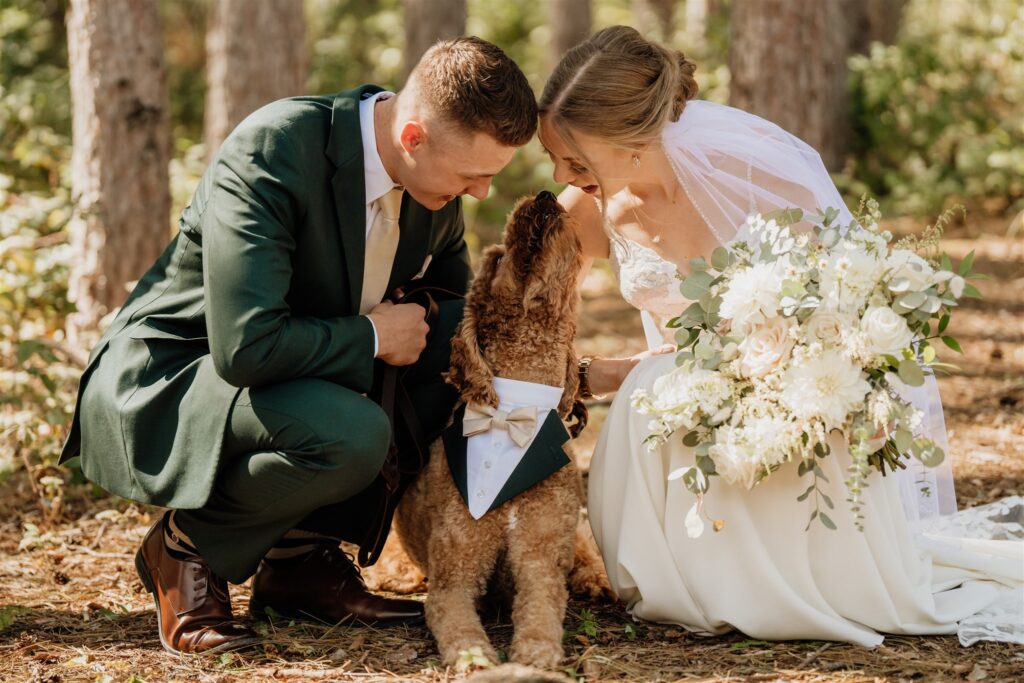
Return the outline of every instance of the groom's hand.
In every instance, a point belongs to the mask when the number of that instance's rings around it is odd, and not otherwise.
[[[429,327],[425,319],[426,311],[422,306],[415,304],[393,304],[389,302],[383,302],[371,310],[369,314],[377,333],[378,347],[377,357],[390,365],[399,366],[409,365],[417,361],[425,346]]]

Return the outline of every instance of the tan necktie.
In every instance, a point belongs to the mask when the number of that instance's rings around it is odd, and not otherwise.
[[[366,246],[362,292],[360,306],[360,314],[366,314],[382,301],[386,293],[399,241],[399,218],[403,189],[395,188],[377,200],[378,211],[366,240]]]
[[[507,431],[511,439],[520,447],[524,447],[530,440],[536,430],[537,422],[537,409],[533,406],[514,409],[508,412],[502,411],[487,405],[472,404],[466,408],[463,420],[463,436],[471,436],[486,432],[492,429],[499,429]]]

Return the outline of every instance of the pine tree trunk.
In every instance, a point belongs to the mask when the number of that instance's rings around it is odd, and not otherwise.
[[[549,0],[549,21],[552,33],[549,58],[553,67],[567,51],[590,36],[592,28],[592,9],[590,0]]]
[[[74,253],[69,282],[70,297],[78,309],[68,320],[68,333],[73,341],[86,331],[96,329],[102,317],[125,301],[128,283],[137,280],[162,251],[170,234],[170,201],[168,174],[170,148],[167,88],[157,0],[71,0],[67,23],[73,121],[72,187],[75,209],[69,225],[70,239]]]
[[[872,42],[892,43],[897,36],[905,0],[841,0],[848,38],[848,48],[851,54],[866,54]]]
[[[664,43],[670,43],[673,37],[675,8],[676,0],[633,0],[634,26],[646,36]]]
[[[307,68],[303,0],[215,0],[206,39],[207,61],[207,92],[204,119],[204,137],[208,158],[212,158],[227,135],[248,115],[263,105],[278,99],[303,94]]]
[[[404,54],[404,74],[406,78],[426,51],[437,41],[459,37],[465,34],[467,17],[466,0],[404,0],[405,49]]]
[[[709,13],[709,0],[685,0],[684,21],[683,20],[686,42],[683,50],[685,54],[696,53],[702,53],[706,47],[707,25]]]
[[[837,170],[843,163],[848,126],[845,95],[847,44],[842,9],[837,2],[807,2],[803,0],[735,0],[732,7],[730,31],[730,104],[768,119],[802,139],[819,151],[829,170]]]

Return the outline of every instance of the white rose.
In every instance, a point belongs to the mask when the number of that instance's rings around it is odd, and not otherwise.
[[[708,452],[714,461],[716,471],[726,483],[752,489],[765,469],[761,459],[761,449],[746,441],[741,429],[724,426],[717,429],[717,441]]]
[[[867,308],[861,320],[860,327],[867,337],[869,350],[878,354],[896,355],[910,344],[914,336],[905,319],[886,306],[876,306]]]
[[[739,344],[740,357],[739,362],[740,371],[744,376],[753,378],[762,377],[780,366],[789,356],[795,342],[790,333],[793,323],[791,318],[775,318],[755,328]]]
[[[929,288],[934,282],[935,272],[927,261],[912,251],[904,249],[896,249],[887,258],[886,265],[890,270],[892,280],[904,278],[910,282],[908,291],[923,291]]]
[[[824,345],[839,346],[852,326],[852,319],[848,316],[830,308],[819,308],[803,325],[805,337],[809,343],[819,342]]]

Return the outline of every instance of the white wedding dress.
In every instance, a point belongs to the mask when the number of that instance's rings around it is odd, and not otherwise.
[[[795,500],[808,486],[793,467],[784,467],[749,492],[715,477],[703,504],[710,517],[726,521],[723,530],[689,538],[684,518],[696,499],[679,480],[667,481],[670,471],[695,464],[693,452],[677,438],[651,452],[644,443],[650,418],[634,411],[629,400],[636,388],[652,391],[654,380],[675,368],[674,353],[645,359],[629,374],[610,407],[590,466],[588,506],[590,518],[612,585],[636,618],[679,625],[701,634],[719,634],[735,629],[755,638],[835,640],[875,647],[885,634],[958,634],[964,646],[981,639],[1024,643],[1024,497],[1012,498],[956,513],[949,468],[883,477],[874,471],[864,492],[863,532],[854,527],[843,482],[850,462],[846,446],[837,436],[821,465],[830,483],[819,484],[835,504],[833,531],[816,522],[805,531],[814,502]],[[804,143],[769,122],[733,108],[697,101],[688,103],[680,120],[667,126],[662,141],[677,178],[708,229],[724,244],[749,213],[796,206],[809,210],[841,206],[843,223],[851,219],[817,154]],[[643,312],[649,346],[675,341],[664,322],[680,314],[689,302],[680,294],[678,268],[650,248],[624,238],[609,223],[610,261],[625,299]],[[907,396],[925,412],[928,435],[942,443],[946,439],[936,384],[931,383]],[[663,239],[684,239],[688,226],[678,226]],[[930,496],[914,480],[928,480]]]

